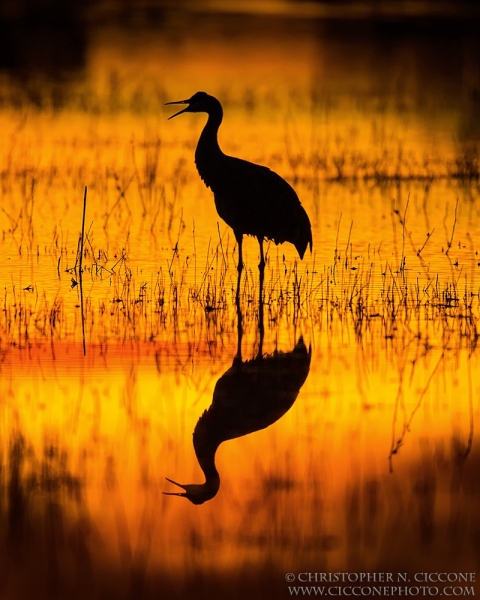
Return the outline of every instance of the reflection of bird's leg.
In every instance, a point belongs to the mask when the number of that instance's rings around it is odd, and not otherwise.
[[[242,360],[242,353],[241,349],[243,332],[243,326],[242,321],[243,317],[240,304],[237,300],[237,351],[236,358]]]
[[[237,281],[236,300],[237,308],[239,309],[239,300],[240,291],[241,275],[243,268],[242,246],[243,238],[243,233],[235,233],[236,238],[238,246],[238,263],[237,268],[238,276]],[[240,315],[241,317],[241,312]]]
[[[259,342],[258,357],[262,357],[263,355],[263,351],[264,329],[264,309],[263,300],[261,297],[259,304]]]
[[[260,335],[259,350],[259,356],[261,356],[263,350],[264,326],[264,316],[263,293],[264,275],[265,263],[263,247],[263,237],[258,237],[259,244],[260,248],[260,257],[259,270],[260,274],[259,281],[259,331]]]
[[[242,360],[242,339],[243,335],[242,316],[240,305],[237,305],[237,350],[236,359]]]

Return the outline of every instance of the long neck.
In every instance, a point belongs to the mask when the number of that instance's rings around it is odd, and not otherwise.
[[[205,476],[205,487],[212,490],[218,491],[220,484],[220,477],[215,464],[215,455],[216,449],[208,449],[208,451],[202,451],[195,448],[198,462]]]
[[[205,476],[205,482],[203,486],[205,494],[212,498],[216,494],[220,486],[220,477],[215,464],[215,455],[219,445],[224,440],[219,436],[212,419],[212,415],[207,409],[200,418],[195,428],[193,436],[193,441],[195,453],[199,464]]]
[[[209,111],[207,122],[200,136],[195,153],[195,163],[200,176],[207,186],[211,187],[215,180],[216,166],[224,155],[219,146],[218,141],[218,130],[223,118],[223,111],[219,101],[217,105]]]

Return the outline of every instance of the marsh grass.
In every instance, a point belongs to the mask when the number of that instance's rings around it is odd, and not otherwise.
[[[446,242],[442,251],[448,264],[449,276],[436,274],[423,257],[435,230],[429,231],[421,244],[415,243],[407,223],[408,199],[401,212],[392,201],[391,218],[394,241],[394,263],[369,248],[356,252],[355,231],[351,222],[343,248],[339,246],[339,230],[330,263],[321,265],[316,253],[305,262],[287,261],[280,248],[269,245],[267,252],[267,274],[263,296],[265,313],[270,327],[277,330],[292,323],[301,328],[329,329],[335,319],[344,324],[350,323],[359,339],[368,332],[380,338],[389,339],[408,334],[424,337],[432,322],[440,340],[451,339],[453,333],[472,347],[476,344],[478,324],[478,290],[476,282],[477,255],[472,238],[467,234],[468,250],[461,265],[457,257],[454,263],[449,255],[454,240],[458,200],[454,212],[453,225],[444,224]],[[128,236],[124,247],[113,252],[95,242],[97,225],[92,224],[80,237],[72,265],[68,241],[61,240],[58,231],[44,254],[54,258],[58,280],[68,274],[74,293],[82,275],[86,293],[84,312],[87,341],[94,343],[119,340],[155,341],[163,338],[171,328],[178,332],[208,328],[224,334],[232,334],[235,328],[234,306],[236,249],[228,233],[218,232],[217,241],[210,239],[203,261],[198,255],[194,223],[191,243],[187,239],[182,215],[176,219],[172,209],[164,227],[169,233],[173,231],[172,223],[176,223],[177,234],[171,250],[157,270],[148,273],[131,267]],[[13,282],[11,287],[5,286],[0,322],[2,346],[79,339],[77,311],[68,314],[68,298],[59,294],[52,298],[29,286],[20,290]],[[249,266],[242,281],[241,302],[247,328],[254,328],[258,317],[258,276],[256,268]],[[42,258],[38,246],[36,251],[20,237],[18,244],[18,254]],[[18,219],[4,235],[14,239],[21,226]],[[118,200],[125,198],[125,189],[117,184]],[[115,202],[107,214],[113,214]]]
[[[287,100],[280,100],[275,89],[266,89],[259,93],[249,90],[234,93],[229,89],[211,91],[220,96],[226,113],[241,112],[247,122],[267,107],[284,114],[283,133],[276,141],[276,147],[264,155],[251,157],[276,167],[280,164],[289,170],[289,178],[295,183],[301,180],[344,181],[354,180],[381,183],[391,181],[417,180],[428,181],[439,178],[480,181],[479,147],[477,142],[455,142],[457,131],[450,131],[452,139],[444,143],[445,149],[432,149],[429,144],[414,145],[401,128],[411,126],[426,107],[413,104],[407,108],[393,105],[379,110],[375,94],[360,108],[353,99],[350,104],[334,106],[328,93],[321,94],[315,89],[308,90],[304,98],[291,89]],[[70,115],[90,124],[101,118],[112,123],[133,118],[139,126],[131,135],[126,153],[133,169],[133,178],[123,182],[122,190],[136,181],[144,216],[155,215],[164,200],[162,162],[173,147],[162,129],[168,114],[163,104],[176,95],[158,82],[148,81],[139,82],[130,74],[112,72],[104,74],[105,82],[71,81],[68,86],[45,81],[10,81],[0,86],[0,107],[9,118],[8,141],[2,166],[2,184],[5,191],[9,173],[23,174],[27,184],[27,174],[42,172],[38,160],[29,161],[29,152],[24,153],[24,161],[15,160],[22,145],[22,138],[32,120],[45,119],[59,122]],[[88,135],[76,136],[72,143],[77,150],[87,148],[98,154],[104,145],[111,146],[119,132],[101,139],[95,139],[95,126],[90,126]],[[86,161],[70,165],[71,174],[83,177],[79,184],[85,184]],[[52,162],[43,171],[51,179],[58,175],[58,167]],[[304,131],[297,123],[304,118],[309,119],[309,130]],[[184,165],[179,159],[178,168],[169,170],[177,178]],[[70,145],[61,132],[56,142],[66,147]],[[236,149],[233,141],[231,151]]]
[[[434,346],[476,349],[479,328],[479,291],[476,274],[478,258],[472,238],[467,236],[468,245],[462,263],[450,257],[455,231],[456,213],[445,244],[444,257],[451,275],[440,277],[422,257],[429,240],[429,233],[421,246],[416,246],[408,230],[408,200],[403,213],[392,207],[393,232],[398,237],[392,263],[382,258],[381,253],[371,250],[357,252],[351,223],[343,250],[337,241],[330,264],[318,265],[319,260],[316,254],[306,261],[287,261],[279,248],[268,245],[263,304],[266,321],[273,332],[292,326],[320,334],[340,328],[353,331],[359,343],[366,338],[391,341],[418,338],[427,348]],[[52,298],[29,287],[20,290],[14,285],[5,288],[0,317],[0,335],[3,348],[82,339],[81,326],[83,322],[86,342],[93,344],[122,341],[165,341],[173,330],[180,338],[201,337],[200,332],[208,330],[219,335],[234,336],[236,328],[235,290],[236,282],[236,250],[227,232],[208,246],[205,262],[201,264],[193,241],[193,256],[186,253],[181,226],[171,254],[157,270],[152,272],[132,268],[128,252],[125,248],[110,258],[105,250],[96,245],[93,227],[85,234],[84,244],[78,244],[76,258],[70,267],[67,256],[60,252],[56,270],[62,269],[61,277],[70,277],[69,296],[56,295]],[[258,319],[258,273],[256,267],[247,267],[241,286],[241,305],[247,331],[255,331]],[[81,317],[80,284],[82,279],[85,297],[83,321]],[[69,310],[73,294],[77,295],[74,311]]]

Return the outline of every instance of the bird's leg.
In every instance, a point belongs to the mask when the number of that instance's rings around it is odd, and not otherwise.
[[[241,347],[243,331],[243,317],[241,309],[240,298],[240,291],[241,275],[243,268],[242,245],[243,238],[243,234],[236,234],[236,238],[238,246],[238,255],[239,253],[237,269],[238,273],[237,283],[236,298],[237,320],[237,356],[241,361]]]
[[[263,291],[264,279],[265,261],[263,247],[263,237],[258,237],[260,249],[259,277],[259,332],[260,336],[259,349],[259,356],[261,356],[263,349],[264,327],[264,320]]]
[[[260,248],[260,262],[258,266],[259,267],[260,279],[260,293],[259,298],[261,302],[263,299],[263,285],[264,279],[265,261],[263,247],[263,239],[262,237],[258,237],[259,244]]]
[[[239,311],[240,303],[240,291],[241,275],[243,268],[242,246],[243,238],[243,234],[235,234],[238,246],[238,263],[237,268],[238,276],[237,280],[236,301],[237,308]]]

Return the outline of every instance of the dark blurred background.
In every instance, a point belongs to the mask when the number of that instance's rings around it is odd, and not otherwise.
[[[201,15],[213,18],[237,19],[239,26],[245,16],[263,21],[262,26],[267,26],[271,19],[314,20],[318,23],[319,35],[347,39],[349,44],[359,49],[378,43],[387,48],[415,38],[433,39],[449,45],[469,34],[477,34],[480,11],[478,2],[463,0],[440,2],[420,0],[407,2],[387,0],[378,0],[369,2],[297,0],[279,3],[274,0],[255,2],[244,0],[229,2],[194,0],[66,0],[0,0],[0,69],[24,78],[29,72],[44,73],[55,79],[69,71],[81,69],[85,66],[90,31],[107,26],[131,30],[155,30],[160,35],[165,31],[180,27],[188,30]],[[383,52],[378,55],[379,60],[386,60]]]
[[[337,99],[343,95],[361,102],[367,98],[375,100],[374,113],[385,102],[396,102],[395,111],[412,110],[428,119],[437,114],[440,121],[455,113],[455,136],[461,141],[480,141],[480,8],[478,2],[463,0],[440,2],[379,0],[370,2],[295,0],[289,2],[237,0],[231,2],[192,0],[0,0],[0,106],[64,109],[68,107],[89,111],[116,110],[123,105],[129,110],[159,111],[165,100],[161,85],[167,86],[179,71],[167,73],[170,57],[179,55],[178,50],[189,46],[191,56],[201,59],[205,45],[213,35],[240,61],[241,50],[236,53],[235,44],[240,40],[261,54],[273,39],[277,47],[290,44],[295,57],[295,44],[308,37],[317,48],[309,66],[312,71],[311,93],[327,92]],[[157,57],[159,73],[165,74],[155,101],[149,89],[141,89],[133,99],[122,100],[117,68],[104,60],[102,65],[112,85],[108,95],[116,101],[107,103],[92,83],[91,59],[99,47],[109,48],[108,57],[128,55],[131,48],[147,39],[149,44],[148,57]],[[136,75],[142,70],[141,66],[127,67]],[[305,58],[298,54],[299,68]]]

